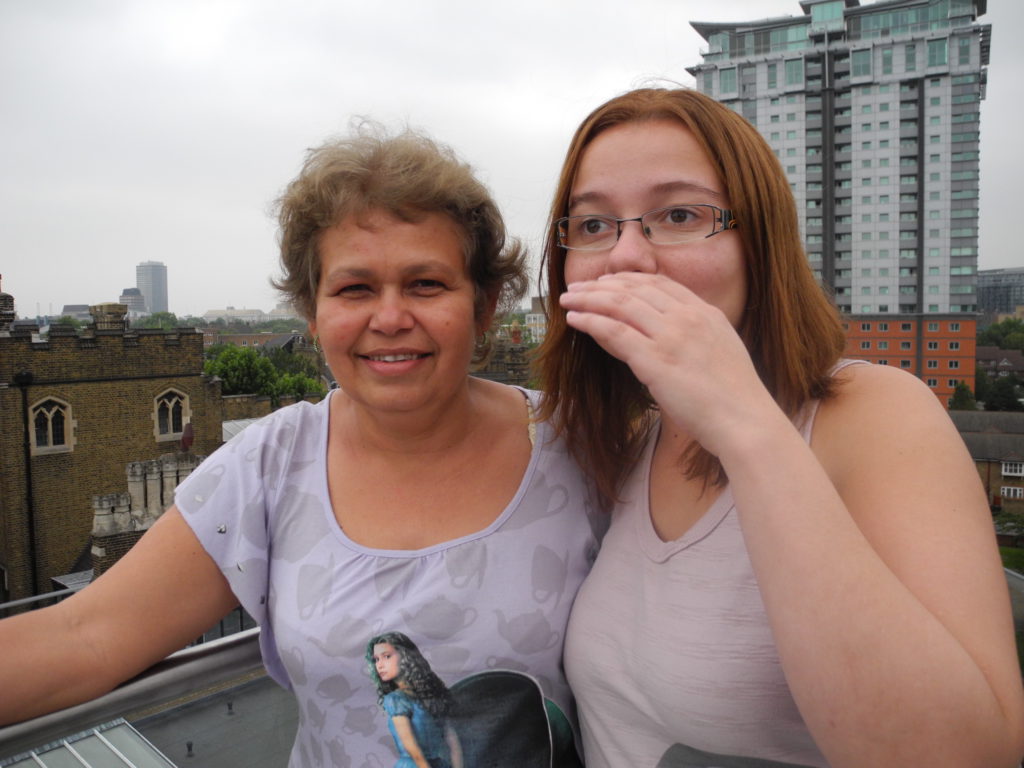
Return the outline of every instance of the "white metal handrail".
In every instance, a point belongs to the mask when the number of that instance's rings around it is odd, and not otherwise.
[[[262,668],[259,646],[259,628],[253,628],[179,651],[107,694],[87,702],[16,724],[0,728],[0,759],[24,752],[123,716],[127,712],[148,708],[173,701],[199,690],[225,683]]]

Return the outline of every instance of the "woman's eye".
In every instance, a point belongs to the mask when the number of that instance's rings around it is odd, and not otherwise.
[[[441,292],[446,288],[445,284],[438,280],[430,279],[420,279],[413,281],[411,288],[419,294],[432,294]]]
[[[604,232],[610,224],[602,218],[582,218],[579,225],[580,233],[587,235],[598,235]]]
[[[671,223],[678,224],[682,224],[692,220],[693,216],[693,212],[691,210],[684,208],[674,208],[667,211],[666,217]]]
[[[369,291],[369,286],[365,284],[352,284],[348,285],[344,285],[339,287],[336,292],[337,295],[354,296],[360,295]]]

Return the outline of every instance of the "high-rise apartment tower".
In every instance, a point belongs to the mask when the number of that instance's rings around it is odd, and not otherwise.
[[[136,266],[136,285],[145,299],[146,309],[149,313],[168,312],[167,269],[162,262],[152,261],[145,261]]]
[[[803,14],[738,23],[690,22],[709,43],[701,64],[689,68],[698,89],[735,109],[757,127],[776,153],[792,184],[811,268],[835,294],[837,304],[847,316],[848,354],[914,371],[945,401],[959,381],[973,387],[977,289],[980,101],[984,98],[991,26],[975,23],[986,11],[987,0],[885,0],[861,6],[859,0],[799,0]]]

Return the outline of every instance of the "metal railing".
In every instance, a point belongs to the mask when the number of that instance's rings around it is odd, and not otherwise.
[[[175,701],[195,692],[232,681],[263,668],[259,647],[259,628],[254,628],[178,651],[135,678],[103,696],[63,710],[5,727],[0,727],[0,758],[20,753],[123,716],[127,712],[150,708]]]
[[[74,594],[78,590],[69,588],[61,590],[42,594],[7,602],[0,603],[0,618],[4,618],[14,614],[17,609],[35,609],[43,607],[47,605],[54,604]]]

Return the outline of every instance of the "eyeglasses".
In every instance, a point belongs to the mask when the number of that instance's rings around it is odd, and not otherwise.
[[[588,251],[609,249],[616,244],[621,234],[623,224],[627,222],[639,222],[644,236],[652,243],[662,245],[674,245],[707,238],[729,229],[735,229],[738,225],[730,210],[707,204],[669,206],[647,212],[638,217],[629,218],[595,215],[580,215],[560,218],[555,222],[559,246],[566,249]]]

